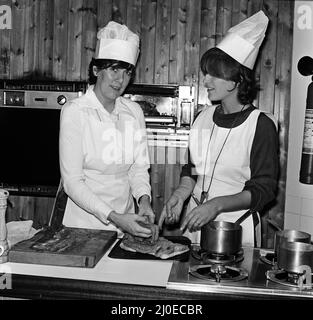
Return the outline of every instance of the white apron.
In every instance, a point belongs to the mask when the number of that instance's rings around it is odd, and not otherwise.
[[[219,157],[214,172],[211,186],[208,195],[208,199],[220,196],[232,195],[242,191],[246,181],[250,179],[250,155],[258,118],[260,114],[260,110],[254,110],[242,124],[236,127],[232,128],[230,133]],[[222,128],[215,125],[213,130],[213,115],[216,107],[212,106],[203,110],[196,120],[190,132],[189,145],[191,158],[195,166],[196,174],[199,176],[193,192],[200,201],[203,179],[205,176],[204,191],[207,191],[211,177],[214,164],[230,129],[228,128]],[[243,233],[242,244],[245,246],[254,246],[254,227],[252,215],[250,216],[242,223]],[[248,210],[241,210],[241,211],[222,213],[214,220],[223,221],[234,222]],[[201,235],[200,231],[191,233],[187,231],[184,235],[189,237],[193,243],[199,244]],[[188,213],[197,206],[194,200],[191,198],[186,211]],[[204,164],[207,157],[207,165]],[[209,143],[212,132],[211,142]]]
[[[141,143],[141,138],[138,138],[139,126],[138,121],[132,113],[124,110],[117,115],[111,114],[109,117],[104,110],[101,114],[98,109],[86,108],[88,116],[84,117],[83,136],[83,145],[84,161],[83,165],[84,181],[86,185],[96,195],[118,213],[135,213],[134,202],[130,187],[128,172],[134,161],[134,150],[136,150],[136,143]],[[113,230],[118,232],[118,236],[122,236],[122,231],[110,223],[106,225],[96,218],[94,215],[90,214],[77,205],[69,196],[68,198],[63,221],[64,226],[94,229]]]

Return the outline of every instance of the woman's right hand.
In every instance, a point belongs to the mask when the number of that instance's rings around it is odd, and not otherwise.
[[[114,223],[114,224],[125,232],[132,234],[133,236],[137,236],[145,238],[147,238],[151,237],[152,233],[150,229],[141,226],[136,222],[147,222],[146,217],[142,216],[140,216],[137,214],[128,213],[124,214],[119,214],[113,211],[108,215],[108,220]]]
[[[160,231],[162,227],[164,220],[166,224],[173,224],[179,221],[179,218],[181,214],[183,207],[184,202],[185,200],[183,196],[176,192],[175,191],[165,205],[162,211],[158,224]]]

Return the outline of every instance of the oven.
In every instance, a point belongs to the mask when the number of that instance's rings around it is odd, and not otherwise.
[[[10,80],[0,80],[0,123],[2,135],[2,155],[0,159],[0,187],[6,189],[12,194],[55,197],[60,179],[58,142],[59,138],[59,119],[62,106],[69,101],[80,96],[86,91],[88,84],[84,82],[62,81]],[[149,152],[154,152],[154,147],[158,147],[158,158],[163,152],[159,150],[168,147],[182,151],[183,155],[178,157],[185,159],[188,145],[189,129],[194,117],[194,110],[195,88],[191,86],[165,85],[131,84],[123,94],[139,104],[144,112],[148,136]]]

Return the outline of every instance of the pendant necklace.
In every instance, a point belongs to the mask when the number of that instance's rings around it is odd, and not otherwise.
[[[237,121],[241,115],[246,105],[244,105],[238,114],[233,121],[220,150],[214,163],[210,180],[209,185],[206,191],[204,191],[205,177],[206,168],[207,164],[208,153],[211,141],[215,127],[215,123],[213,123],[213,127],[210,136],[209,141],[207,147],[205,161],[203,177],[202,186],[202,190],[200,200],[200,202],[195,196],[192,192],[192,196],[195,201],[198,205],[203,204],[203,202],[207,199],[209,191],[211,187],[216,166],[216,165],[224,147],[229,136]]]

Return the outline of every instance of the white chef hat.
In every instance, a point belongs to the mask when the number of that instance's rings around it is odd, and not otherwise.
[[[129,30],[126,25],[122,25],[111,20],[105,27],[98,31],[97,36],[97,42],[95,54],[94,59],[110,59],[122,61],[135,65],[139,54],[139,39],[138,35]]]
[[[248,68],[253,69],[258,53],[261,44],[265,36],[265,33],[269,20],[262,10],[260,11],[233,27],[228,30],[226,36],[222,40],[216,47],[222,50],[237,61]]]

